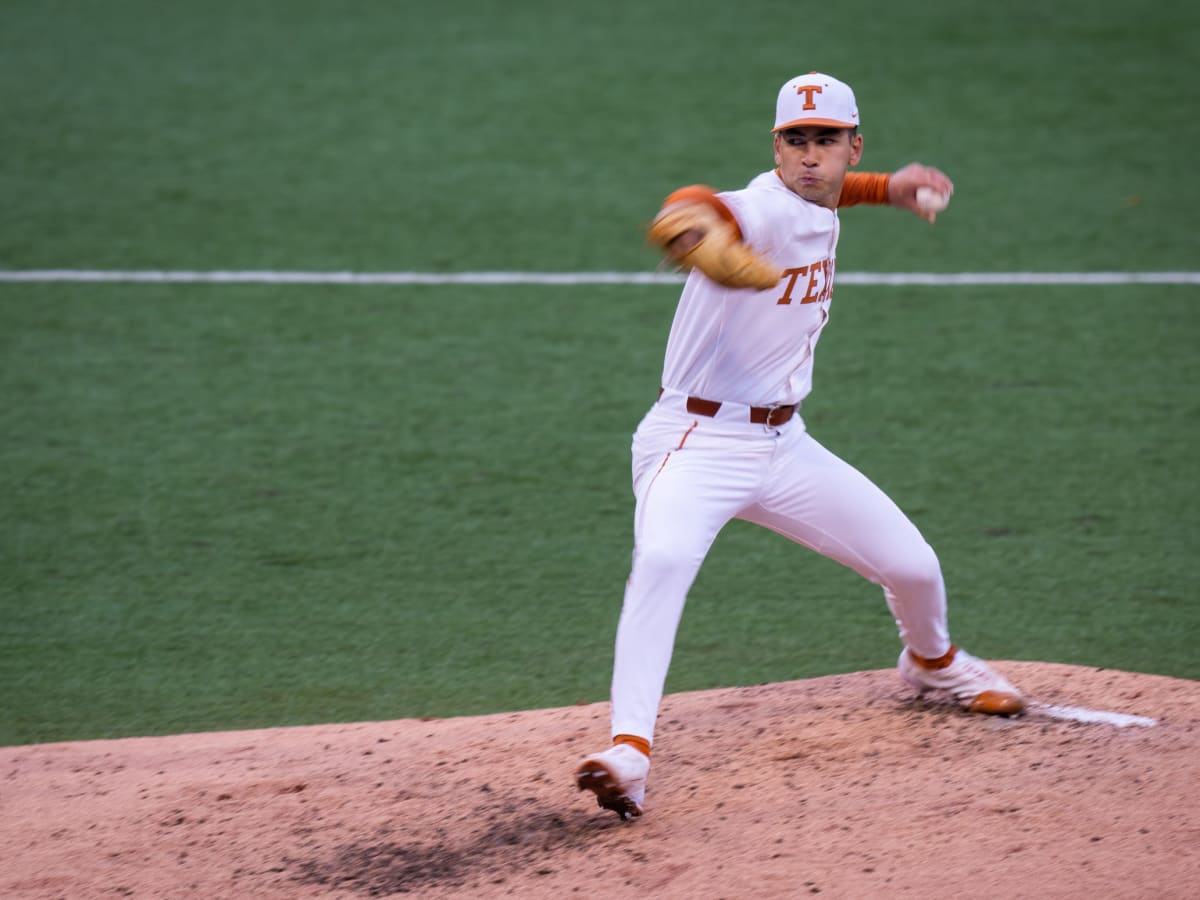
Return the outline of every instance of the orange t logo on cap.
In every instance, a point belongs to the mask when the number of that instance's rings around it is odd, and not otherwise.
[[[816,110],[816,105],[812,95],[822,93],[822,88],[818,85],[801,85],[796,88],[797,94],[805,93],[806,99],[804,104],[801,109],[808,110]]]

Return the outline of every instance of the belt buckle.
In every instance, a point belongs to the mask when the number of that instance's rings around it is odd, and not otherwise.
[[[775,427],[775,423],[772,421],[773,417],[777,411],[784,408],[784,405],[772,404],[767,409],[767,413],[764,424],[768,427]]]

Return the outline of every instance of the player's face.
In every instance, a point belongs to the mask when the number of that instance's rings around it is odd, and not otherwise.
[[[847,129],[806,126],[775,134],[774,143],[775,160],[784,183],[793,191],[809,201],[835,210],[848,167],[859,163],[862,151],[862,136]]]

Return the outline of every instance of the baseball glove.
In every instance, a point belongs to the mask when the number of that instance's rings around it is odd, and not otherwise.
[[[648,241],[669,252],[670,257],[686,268],[698,269],[712,280],[728,287],[768,289],[777,284],[783,275],[782,271],[743,242],[734,224],[722,218],[710,202],[685,200],[666,204],[654,219],[648,231]],[[698,240],[694,245],[679,252],[671,252],[668,247],[674,240],[688,232],[694,232]]]

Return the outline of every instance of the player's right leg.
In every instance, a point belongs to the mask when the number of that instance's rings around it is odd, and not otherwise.
[[[578,787],[594,791],[601,806],[617,811],[623,818],[640,815],[656,721],[678,627],[689,590],[716,535],[756,490],[770,457],[770,446],[736,437],[736,429],[657,408],[645,418],[634,441],[635,547],[616,636],[611,696],[613,749],[587,757],[575,773]],[[625,744],[630,738],[642,741],[644,752],[631,751]]]
[[[759,426],[734,427],[658,407],[644,420],[635,437],[633,452],[635,505],[633,557],[617,631],[612,692],[613,734],[634,734],[652,740],[655,720],[686,596],[718,532],[757,492],[774,449],[770,440],[746,440],[745,433]]]

